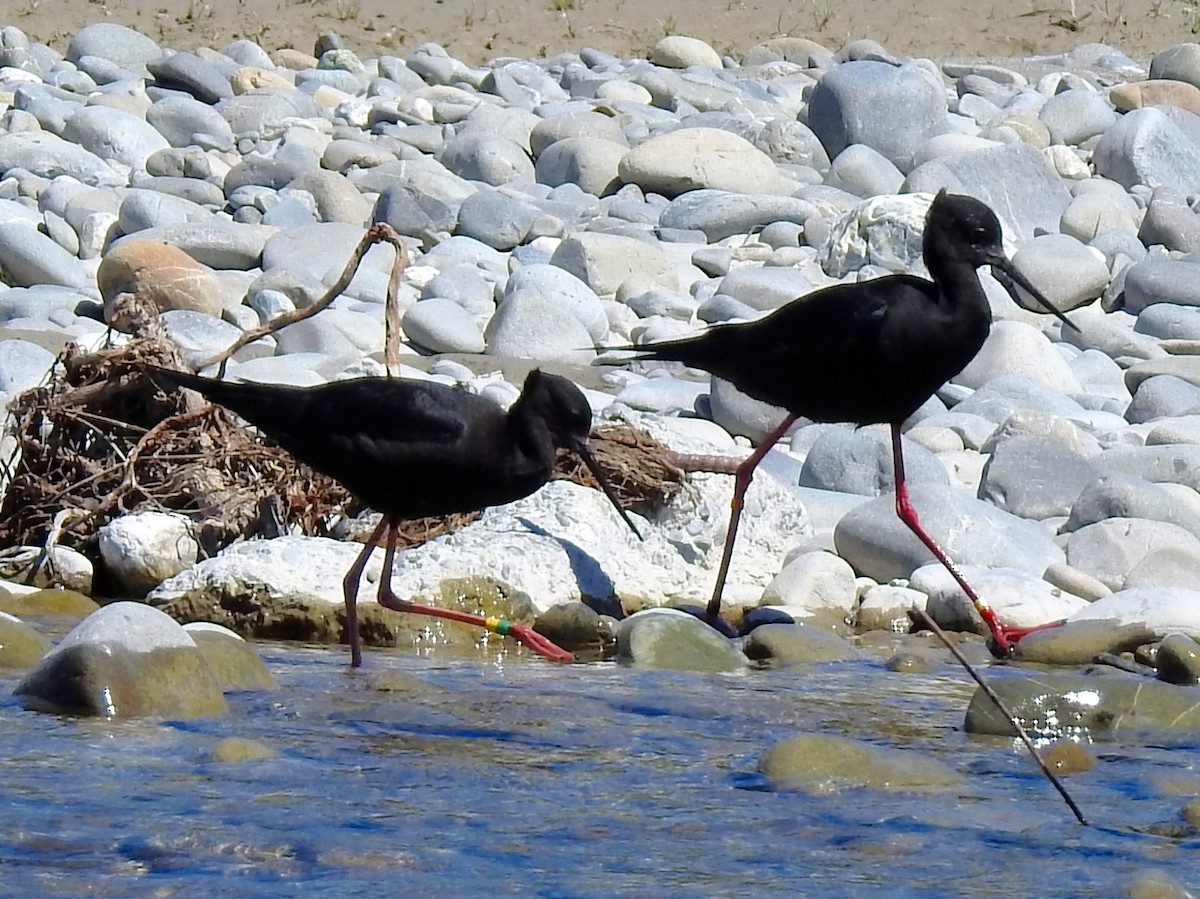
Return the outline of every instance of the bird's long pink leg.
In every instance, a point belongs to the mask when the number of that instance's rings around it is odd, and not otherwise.
[[[352,658],[352,667],[360,667],[362,662],[361,643],[357,615],[357,593],[361,579],[370,555],[379,542],[384,530],[392,527],[392,521],[385,515],[367,540],[363,549],[343,579],[345,610],[345,628]]]
[[[377,596],[378,603],[395,611],[441,618],[484,628],[502,635],[510,635],[539,654],[554,661],[574,661],[574,656],[528,626],[509,622],[501,619],[489,618],[469,613],[414,603],[400,599],[391,588],[392,573],[396,544],[397,532],[394,528],[389,531],[381,580]]]
[[[1058,626],[1061,622],[1025,628],[1006,626],[1000,622],[994,611],[966,580],[962,572],[921,524],[908,495],[903,460],[900,425],[894,422],[891,426],[894,463],[897,515],[922,542],[953,577],[970,600],[991,633],[990,649],[997,658],[1004,658],[1011,654],[1016,643],[1027,634],[1031,632]]]
[[[721,607],[723,590],[731,560],[734,545],[744,503],[744,496],[752,479],[754,471],[768,452],[792,425],[798,416],[790,413],[775,430],[765,438],[755,452],[739,465],[735,471],[735,480],[733,497],[731,503],[731,514],[722,556],[713,593],[705,611],[709,619],[719,619]]]

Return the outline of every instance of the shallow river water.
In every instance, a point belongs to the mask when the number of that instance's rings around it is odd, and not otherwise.
[[[562,666],[522,657],[446,658],[391,651],[368,652],[364,670],[349,672],[344,648],[261,645],[282,688],[275,692],[233,694],[229,717],[197,721],[111,722],[60,718],[23,711],[11,694],[16,677],[0,678],[0,747],[5,797],[0,806],[0,894],[7,896],[436,896],[523,895],[553,897],[652,896],[1114,896],[1133,880],[1157,872],[1194,889],[1200,882],[1200,837],[1182,828],[1178,810],[1200,787],[1197,741],[1095,742],[1096,769],[1065,781],[1095,827],[1081,828],[1024,753],[1006,739],[970,737],[960,729],[972,688],[961,671],[948,666],[930,675],[894,675],[872,660],[728,675],[632,670],[608,662]],[[773,791],[756,769],[763,749],[799,732],[833,733],[937,758],[969,778],[964,788],[936,793]],[[235,763],[209,762],[212,746],[225,737],[252,738],[278,752],[273,758]],[[1013,676],[1014,670],[991,668],[988,677]]]

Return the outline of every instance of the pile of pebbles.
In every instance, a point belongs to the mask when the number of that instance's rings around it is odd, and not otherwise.
[[[405,57],[362,58],[327,35],[310,54],[237,40],[220,50],[174,51],[127,27],[102,22],[75,33],[65,56],[9,27],[0,29],[0,386],[4,399],[41,382],[63,341],[99,344],[114,301],[134,291],[156,303],[169,332],[193,361],[218,353],[244,332],[320,297],[338,277],[368,224],[385,221],[408,240],[413,258],[402,285],[404,344],[415,355],[439,358],[404,373],[471,385],[505,403],[517,395],[514,381],[477,375],[523,358],[576,374],[599,416],[628,418],[683,451],[736,453],[771,430],[781,414],[714,380],[670,366],[588,369],[605,346],[686,335],[707,324],[755,318],[813,289],[899,271],[921,272],[920,228],[932,194],[943,188],[980,197],[998,213],[1016,263],[1080,329],[1068,331],[982,272],[997,323],[980,355],[907,422],[906,449],[916,508],[1004,619],[1027,625],[1069,616],[1119,621],[1055,661],[1152,643],[1173,632],[1200,639],[1200,235],[1200,44],[1162,50],[1145,67],[1111,47],[1091,43],[1062,56],[995,63],[899,58],[870,40],[833,50],[802,38],[773,38],[731,60],[691,37],[665,37],[646,59],[621,59],[592,48],[540,60],[500,59],[474,67],[427,43]],[[898,628],[916,604],[950,627],[975,630],[963,598],[893,515],[889,443],[880,429],[809,424],[772,452],[750,495],[751,515],[728,591],[736,606],[769,605],[796,620],[826,609],[865,628]],[[637,544],[579,489],[554,484],[514,510],[496,510],[456,537],[404,555],[396,589],[435,593],[442,578],[497,572],[538,609],[606,591],[650,605],[705,598],[723,535],[729,479],[708,475]],[[302,385],[382,370],[383,302],[393,251],[379,245],[330,309],[242,349],[228,371],[232,377]],[[169,606],[221,581],[223,564],[254,580],[295,574],[296,546],[196,562],[193,544],[146,585],[140,554],[161,522],[116,526],[112,557],[133,556],[130,592]],[[555,568],[556,532],[599,560],[590,586]],[[497,541],[531,516],[551,532],[543,556]],[[309,598],[340,603],[340,560],[302,589]]]

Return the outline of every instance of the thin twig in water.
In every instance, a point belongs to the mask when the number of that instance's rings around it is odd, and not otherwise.
[[[922,621],[945,646],[1010,723],[1036,763],[1062,797],[1080,824],[1087,826],[1088,822],[1075,802],[1059,779],[1049,768],[1038,752],[1027,732],[997,693],[993,690],[942,630],[924,610],[918,608],[916,612]]]

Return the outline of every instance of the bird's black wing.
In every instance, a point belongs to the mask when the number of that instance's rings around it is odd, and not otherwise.
[[[433,457],[457,445],[477,419],[503,415],[495,404],[461,389],[447,387],[439,383],[404,379],[369,378],[333,383],[324,388],[329,391],[309,408],[305,427],[324,427],[327,439],[336,451],[369,462],[394,460],[399,454],[408,458]]]

